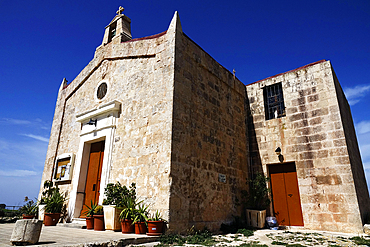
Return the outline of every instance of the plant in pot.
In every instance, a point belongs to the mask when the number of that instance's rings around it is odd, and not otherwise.
[[[129,188],[125,187],[127,186],[122,185],[118,182],[115,184],[111,183],[107,184],[105,190],[105,194],[106,198],[103,201],[105,226],[107,230],[120,230],[121,226],[119,218],[120,213],[123,207],[124,197],[130,196],[128,197],[136,198],[136,186],[133,182]]]
[[[256,173],[251,179],[247,179],[247,184],[249,187],[249,191],[243,191],[246,201],[246,211],[247,225],[258,228],[263,228],[265,223],[266,214],[266,210],[269,206],[271,202],[269,195],[270,190],[267,188],[267,184],[271,179],[267,177],[260,173]]]
[[[87,230],[93,230],[94,228],[94,217],[93,217],[95,213],[96,208],[98,207],[97,203],[96,203],[91,200],[90,206],[85,204],[86,210],[82,212],[82,215],[86,216],[86,226]]]
[[[121,225],[122,233],[134,233],[135,229],[133,221],[135,217],[136,207],[136,202],[134,198],[128,196],[124,198],[124,200],[122,202],[122,210],[119,216],[119,217],[121,221]]]
[[[22,212],[23,219],[32,219],[36,217],[38,210],[38,203],[33,201],[34,200],[29,200],[29,199],[26,195],[25,200],[26,204],[20,208],[21,214]]]
[[[148,206],[143,203],[143,201],[142,201],[138,203],[134,213],[134,218],[133,222],[135,225],[135,234],[145,234],[147,231],[146,221],[148,220]]]
[[[45,226],[55,226],[58,222],[59,220],[64,207],[65,207],[65,202],[66,200],[65,195],[61,194],[58,187],[56,187],[56,188],[53,192],[50,197],[48,197],[44,198],[45,205],[44,210],[44,222]]]
[[[39,203],[38,204],[38,214],[39,220],[44,220],[44,208],[46,204],[45,200],[47,199],[45,198],[50,198],[54,192],[56,189],[57,191],[57,187],[54,187],[54,183],[52,181],[48,180],[44,181],[43,190]]]
[[[93,217],[94,217],[94,230],[97,231],[104,231],[105,229],[104,223],[104,219],[103,206],[99,205],[95,208],[95,209]]]
[[[152,216],[152,217],[147,220],[147,224],[148,230],[147,235],[152,236],[158,236],[162,234],[164,229],[164,225],[166,221],[162,218],[159,211],[157,210]]]

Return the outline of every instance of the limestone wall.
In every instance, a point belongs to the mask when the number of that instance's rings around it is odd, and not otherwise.
[[[368,217],[370,212],[370,207],[369,209],[370,201],[369,194],[362,162],[358,144],[353,121],[351,113],[350,107],[346,99],[342,89],[336,76],[334,70],[332,70],[337,96],[338,94],[338,101],[340,108],[341,120],[342,120],[350,162],[354,180],[354,183],[356,191],[362,220],[364,225],[365,223],[366,217]]]
[[[253,169],[258,170],[262,169],[267,174],[267,164],[280,163],[274,151],[277,147],[281,147],[285,162],[295,162],[296,166],[303,214],[304,226],[309,229],[349,232],[362,231],[362,225],[354,183],[353,168],[352,170],[346,139],[352,136],[345,136],[341,115],[341,111],[349,115],[348,109],[340,108],[336,94],[334,78],[330,61],[322,61],[305,67],[254,83],[247,86],[248,99],[250,104],[250,126],[255,129],[251,132],[252,147]],[[265,121],[263,87],[280,82],[282,83],[286,113],[286,117]],[[354,136],[354,130],[349,134]]]
[[[202,229],[206,226],[210,230],[219,230],[221,224],[232,221],[232,215],[238,216],[242,215],[241,206],[236,203],[241,200],[240,189],[245,189],[248,163],[247,158],[248,152],[246,139],[245,104],[246,95],[245,87],[242,83],[191,40],[181,32],[176,37],[174,99],[171,169],[170,175],[172,180],[170,203],[170,230],[183,232],[193,226],[197,229]],[[219,176],[225,176],[225,182],[219,181]]]
[[[118,181],[127,186],[133,182],[137,183],[137,191],[139,199],[143,199],[154,210],[159,209],[164,217],[168,218],[168,198],[170,183],[169,176],[172,129],[171,118],[172,114],[173,82],[173,44],[171,35],[162,34],[152,38],[119,43],[112,43],[98,47],[94,58],[68,86],[60,91],[58,98],[42,182],[51,178],[52,168],[56,156],[65,153],[78,153],[81,129],[81,123],[76,122],[76,115],[89,111],[114,100],[121,102],[121,110],[117,120],[109,170],[109,183]],[[96,89],[102,81],[108,83],[108,93],[101,101],[96,98]],[[63,182],[58,185],[64,191],[71,192],[74,185],[69,182]],[[104,184],[100,189],[100,193],[104,194]],[[81,175],[74,172],[74,178]]]

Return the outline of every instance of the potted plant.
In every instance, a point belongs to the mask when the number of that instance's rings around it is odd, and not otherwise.
[[[27,196],[26,195],[25,200],[26,204],[20,208],[20,210],[22,213],[23,219],[31,219],[35,218],[38,210],[38,203],[33,201],[34,200],[29,200]]]
[[[91,199],[91,205],[89,206],[85,204],[86,209],[82,214],[86,216],[86,226],[87,230],[93,230],[94,228],[94,217],[95,211],[98,205],[94,202]]]
[[[121,230],[121,226],[119,218],[123,205],[124,197],[129,196],[135,199],[136,195],[136,186],[133,182],[129,188],[129,190],[126,186],[122,186],[118,181],[116,184],[111,183],[107,184],[105,190],[105,194],[106,198],[103,200],[104,212],[104,216],[105,226],[107,230],[115,230],[113,231]]]
[[[119,217],[121,221],[121,227],[122,233],[134,233],[135,229],[133,221],[135,217],[136,207],[137,204],[136,203],[134,198],[127,196],[123,201],[123,207]]]
[[[43,185],[44,189],[41,197],[38,204],[38,214],[39,220],[44,220],[44,208],[46,204],[45,200],[47,199],[45,198],[50,198],[54,192],[57,188],[55,187],[53,182],[49,180],[46,180]]]
[[[266,214],[266,210],[269,206],[271,202],[269,195],[269,191],[270,191],[267,187],[267,183],[271,179],[267,177],[260,173],[256,173],[251,179],[247,179],[247,184],[249,187],[249,191],[242,191],[246,198],[246,212],[247,224],[254,227],[259,228],[263,228],[265,223]]]
[[[103,206],[100,205],[95,208],[95,209],[93,217],[94,217],[94,230],[97,231],[104,231],[105,229],[104,223],[104,219]]]
[[[57,189],[55,189],[50,197],[45,198],[44,217],[44,222],[45,226],[55,226],[58,222],[60,218],[63,208],[65,205],[64,204],[66,200],[65,195],[61,194],[58,187],[55,188]]]
[[[134,215],[134,219],[133,221],[135,225],[135,234],[145,234],[147,231],[146,221],[148,220],[148,207],[150,206],[146,206],[142,201],[137,204],[137,209],[135,209]]]
[[[148,230],[147,235],[152,236],[158,236],[162,234],[163,233],[165,220],[163,220],[158,210],[153,215],[153,216],[147,220],[147,224]]]

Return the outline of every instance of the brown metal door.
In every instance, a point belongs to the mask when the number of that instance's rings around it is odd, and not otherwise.
[[[91,206],[91,201],[98,203],[100,192],[99,194],[101,175],[102,165],[104,153],[104,147],[105,141],[101,141],[96,143],[91,144],[90,154],[88,166],[87,178],[85,188],[84,207],[83,205],[82,211],[83,213],[86,209],[85,205]]]
[[[299,190],[297,177],[295,165],[294,163],[287,163],[289,164],[274,165],[270,165],[269,168],[271,180],[271,185],[273,198],[273,202],[274,212],[280,225],[299,226],[303,226],[303,219],[300,200]]]

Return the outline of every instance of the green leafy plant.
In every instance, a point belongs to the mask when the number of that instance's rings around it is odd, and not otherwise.
[[[202,231],[198,231],[193,228],[195,227],[193,227],[187,231],[189,233],[185,236],[179,235],[180,234],[175,234],[161,235],[159,239],[161,243],[162,244],[157,246],[167,246],[170,244],[180,245],[181,246],[185,244],[203,245],[208,246],[214,246],[217,241],[213,238],[212,233],[205,229]]]
[[[135,217],[137,203],[136,202],[132,197],[126,197],[125,200],[122,201],[122,210],[119,217],[122,220],[126,219],[129,220],[133,220]]]
[[[153,217],[148,218],[148,221],[163,221],[161,214],[158,210],[151,216]]]
[[[61,194],[58,187],[56,187],[51,196],[44,199],[45,204],[44,211],[47,213],[62,213],[65,201],[66,201],[65,195]]]
[[[93,216],[95,213],[95,211],[98,206],[98,204],[91,200],[90,206],[86,205],[87,204],[83,205],[86,207],[86,211],[85,209],[82,213],[82,215],[85,215],[87,217],[93,217]]]
[[[243,234],[245,237],[249,237],[254,235],[254,231],[249,229],[238,229],[237,233]]]
[[[103,206],[100,205],[96,206],[96,207],[94,211],[94,215],[103,215],[104,214],[103,210]]]
[[[269,197],[269,193],[270,191],[267,187],[267,182],[269,182],[271,178],[266,177],[262,174],[260,173],[256,173],[252,179],[247,179],[247,185],[249,186],[249,190],[247,191],[243,191],[243,195],[245,196],[246,200],[246,205],[247,209],[258,210],[264,210],[270,205],[271,201]]]
[[[135,209],[134,216],[134,220],[133,218],[134,223],[139,222],[146,222],[148,219],[148,214],[149,216],[148,210],[149,206],[144,204],[143,201],[142,201],[137,204],[137,209]]]
[[[33,200],[29,200],[27,196],[26,195],[25,200],[26,204],[19,209],[22,214],[26,215],[30,215],[35,216],[37,214],[38,210],[38,205],[37,200],[35,203]]]
[[[148,217],[148,221],[162,221],[166,222],[165,221],[161,216],[160,212],[157,210],[149,219]]]
[[[136,184],[132,183],[130,187],[128,189],[127,187],[123,185],[123,186],[118,182],[116,182],[116,184],[111,183],[107,184],[106,188],[105,189],[105,194],[106,198],[103,201],[103,205],[115,205],[118,207],[124,207],[124,203],[127,197],[134,199],[132,200],[136,200]]]
[[[356,236],[349,239],[353,241],[358,245],[365,245],[370,246],[370,239],[366,239],[363,237]]]
[[[59,190],[57,186],[54,187],[54,183],[52,181],[48,180],[47,179],[44,183],[43,187],[44,189],[42,193],[42,194],[39,205],[40,204],[46,204],[46,198],[50,198],[54,193],[57,190]]]

